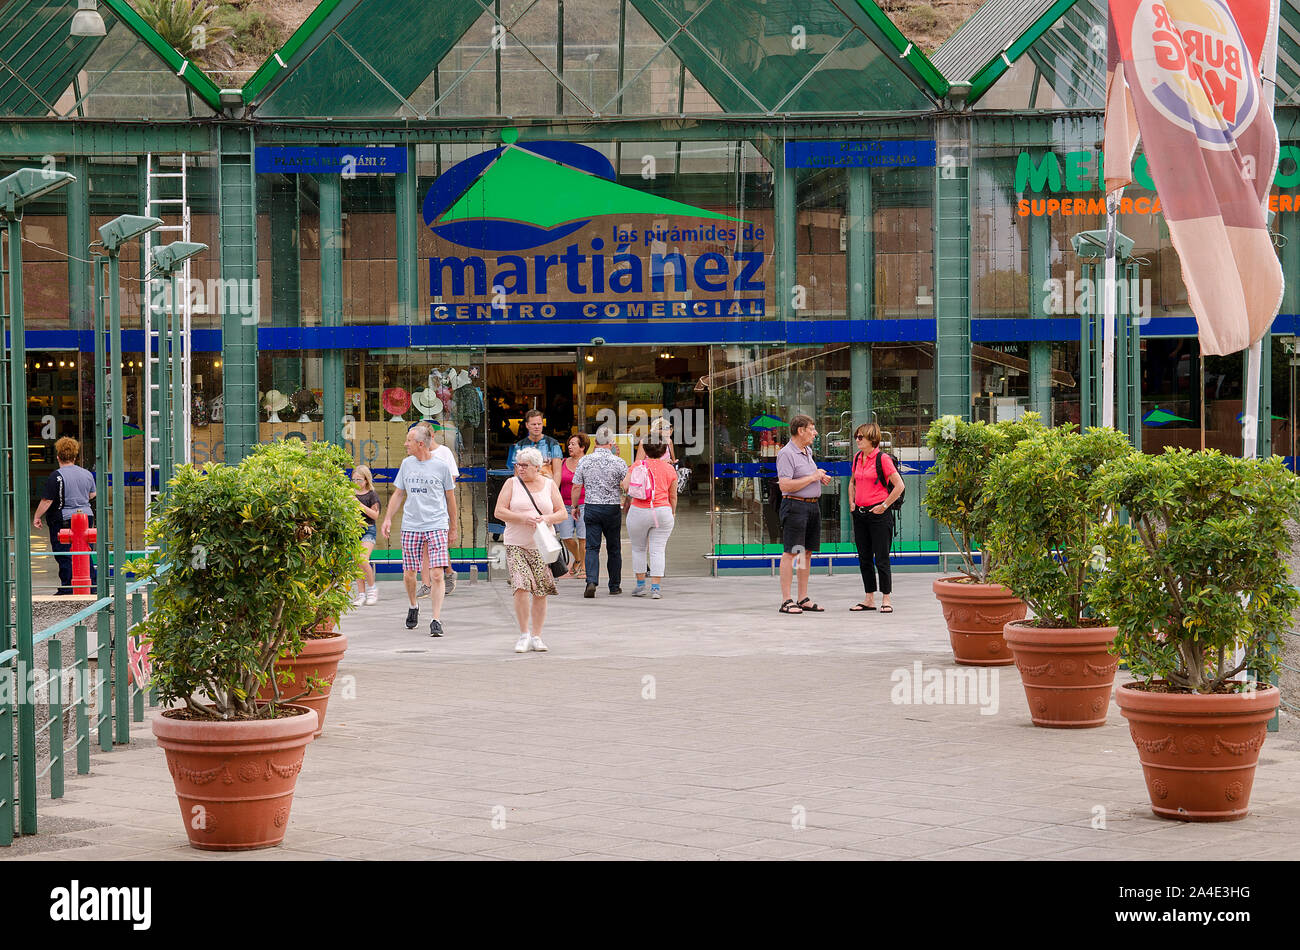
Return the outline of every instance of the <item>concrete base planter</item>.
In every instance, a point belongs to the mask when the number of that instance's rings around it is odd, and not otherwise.
[[[152,721],[153,732],[165,755],[178,797],[182,819],[192,847],[203,850],[232,851],[272,847],[283,842],[294,791],[306,749],[316,729],[316,712],[303,706],[290,705],[282,708],[296,712],[276,719],[221,722],[175,719],[171,709]]]
[[[1136,689],[1133,683],[1120,686],[1115,694],[1122,714],[1129,721],[1131,734],[1141,762],[1153,811],[1157,816],[1174,820],[1205,822],[1239,820],[1247,815],[1256,766],[1267,732],[1267,724],[1278,708],[1281,692],[1273,686],[1250,693],[1214,694],[1163,693]]]
[[[296,658],[279,660],[274,667],[280,696],[290,699],[296,704],[307,706],[316,712],[318,720],[313,738],[319,738],[322,733],[333,683],[348,643],[346,636],[340,632],[328,636],[322,635],[328,632],[317,627],[318,635],[303,640],[303,650]],[[307,678],[324,680],[328,684],[323,691],[313,691],[304,697],[299,695],[308,689]],[[259,690],[258,699],[271,702],[275,696],[273,685],[269,682]],[[286,682],[281,675],[282,670],[293,674],[293,682]]]
[[[1069,628],[1038,627],[1027,623],[1008,623],[1004,635],[1022,679],[1034,725],[1050,728],[1094,728],[1105,724],[1118,660],[1109,651],[1118,630],[1112,626]]]
[[[974,583],[962,576],[935,579],[932,588],[942,607],[955,660],[958,664],[981,666],[1010,666],[1014,660],[1004,640],[1003,629],[1007,623],[1024,619],[1028,610],[1024,603],[1015,597],[1003,585]]]

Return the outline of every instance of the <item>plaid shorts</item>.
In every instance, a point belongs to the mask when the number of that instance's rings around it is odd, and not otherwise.
[[[403,558],[403,571],[413,573],[419,570],[426,547],[428,551],[430,567],[435,568],[450,566],[448,543],[448,532],[445,528],[425,531],[401,531],[401,543]]]

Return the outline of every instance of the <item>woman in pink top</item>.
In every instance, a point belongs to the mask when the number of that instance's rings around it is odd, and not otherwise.
[[[893,514],[888,508],[903,491],[902,477],[887,454],[880,459],[886,482],[880,483],[876,464],[880,451],[881,431],[876,423],[868,423],[858,427],[855,432],[858,449],[853,462],[851,482],[854,535],[865,594],[864,599],[852,607],[850,611],[869,611],[877,609],[874,602],[879,574],[879,590],[882,596],[881,613],[893,613],[891,603],[892,581],[889,552],[893,529]]]
[[[546,597],[558,593],[553,577],[536,544],[535,533],[539,525],[556,525],[566,516],[558,487],[553,479],[542,473],[543,459],[538,449],[527,447],[517,451],[515,458],[515,477],[507,480],[499,493],[494,513],[504,525],[503,539],[506,547],[506,561],[520,633],[514,652],[521,653],[532,651],[544,652],[548,649],[540,637],[547,610]]]
[[[675,467],[665,458],[668,442],[652,438],[643,442],[646,458],[634,464],[622,482],[624,491],[629,489],[638,470],[643,468],[649,475],[652,491],[649,498],[631,498],[627,518],[627,527],[632,549],[633,568],[638,581],[632,597],[644,597],[648,594],[653,599],[661,599],[661,583],[665,568],[666,543],[674,527],[677,502],[677,476]],[[648,592],[646,586],[647,567],[652,578]]]
[[[579,462],[585,455],[590,443],[589,437],[582,433],[574,433],[567,442],[568,456],[560,465],[560,494],[569,517],[556,526],[557,535],[568,548],[574,560],[569,576],[585,578],[585,526],[582,507],[585,490],[581,485],[574,487],[573,476]]]

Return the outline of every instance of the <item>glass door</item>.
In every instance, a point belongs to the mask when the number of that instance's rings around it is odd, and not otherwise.
[[[672,431],[672,453],[679,471],[678,506],[674,528],[667,545],[667,570],[670,575],[699,576],[711,573],[706,555],[711,552],[710,444],[707,388],[700,383],[709,373],[708,346],[600,346],[580,350],[583,430],[590,436],[603,424],[614,430],[619,453],[630,463],[634,458],[636,442],[647,434],[653,421],[663,418]],[[625,571],[631,568],[629,553]]]

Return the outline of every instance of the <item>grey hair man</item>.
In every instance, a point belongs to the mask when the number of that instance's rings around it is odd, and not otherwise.
[[[408,598],[407,629],[414,629],[418,623],[416,576],[425,558],[432,569],[430,577],[432,617],[429,636],[438,637],[444,635],[439,617],[445,589],[442,569],[449,566],[449,548],[457,538],[457,513],[453,477],[447,464],[433,456],[433,439],[429,428],[414,425],[407,433],[405,445],[409,455],[402,462],[394,483],[396,489],[390,499],[381,533],[389,537],[395,510],[402,508],[401,544],[403,556],[403,575]]]
[[[599,581],[599,558],[602,539],[608,544],[607,565],[609,577],[609,594],[621,594],[621,567],[622,481],[628,470],[627,462],[615,451],[613,430],[603,425],[594,434],[595,449],[580,460],[573,476],[573,484],[584,488],[584,524],[587,540],[585,567],[587,579],[583,597],[594,598]]]
[[[809,598],[808,591],[812,554],[819,550],[820,534],[819,501],[823,486],[830,483],[831,478],[816,462],[810,448],[818,433],[811,417],[799,413],[790,420],[790,441],[777,453],[776,466],[782,499],[780,508],[783,548],[780,569],[780,578],[783,601],[779,610],[783,613],[823,612],[823,608]],[[797,568],[798,601],[791,598],[792,575]]]

